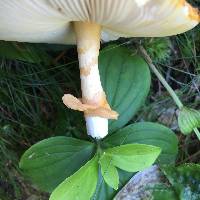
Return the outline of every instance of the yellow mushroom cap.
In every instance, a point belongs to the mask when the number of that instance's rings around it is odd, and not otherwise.
[[[57,43],[66,44],[75,43],[75,35],[71,23],[73,21],[83,21],[96,23],[102,26],[102,33],[101,38],[105,41],[116,39],[119,37],[159,37],[179,34],[191,29],[197,25],[200,21],[200,16],[197,9],[194,8],[184,0],[0,0],[0,40],[15,41],[53,43]]]

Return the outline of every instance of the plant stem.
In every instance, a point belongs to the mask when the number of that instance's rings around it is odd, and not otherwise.
[[[157,69],[153,63],[153,62],[147,53],[145,49],[141,46],[139,46],[139,48],[146,61],[149,65],[152,70],[155,74],[166,89],[169,93],[175,102],[179,109],[182,109],[183,107],[183,105],[181,101],[177,95],[171,87],[164,78],[161,74]]]
[[[101,145],[101,141],[100,140],[96,140],[97,148],[97,153],[100,157],[102,153]]]
[[[150,57],[146,51],[142,46],[139,46],[140,51],[142,54],[144,58],[150,67],[151,69],[155,74],[160,81],[169,93],[180,110],[185,106],[183,104],[177,95],[171,87],[167,82],[162,75],[157,69],[153,63],[152,59]],[[193,130],[197,136],[200,141],[200,133],[198,129],[196,128],[193,129]]]
[[[193,129],[199,140],[200,140],[200,133],[198,129],[196,128]]]

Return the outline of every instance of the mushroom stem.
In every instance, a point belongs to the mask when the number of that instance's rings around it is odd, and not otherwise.
[[[74,29],[76,34],[77,46],[78,55],[81,81],[82,99],[82,103],[90,105],[101,108],[107,108],[109,107],[107,102],[106,97],[101,84],[99,72],[98,67],[98,58],[99,54],[100,42],[101,26],[93,23],[85,22],[74,22]],[[99,139],[105,137],[108,133],[108,119],[102,117],[97,114],[99,113],[93,113],[88,111],[84,111],[85,119],[86,121],[87,133],[93,137]]]

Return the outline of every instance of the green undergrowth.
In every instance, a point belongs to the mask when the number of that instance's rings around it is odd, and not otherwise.
[[[0,74],[1,78],[0,83],[0,135],[1,139],[0,150],[1,154],[0,171],[0,195],[5,196],[9,196],[17,198],[21,200],[23,193],[21,190],[22,186],[19,180],[18,166],[18,161],[21,154],[30,146],[40,140],[51,136],[58,135],[75,136],[81,134],[83,119],[79,113],[75,113],[69,110],[65,109],[61,99],[64,93],[71,92],[78,96],[79,92],[79,86],[78,71],[76,55],[63,57],[59,60],[56,59],[63,52],[62,47],[58,45],[59,51],[49,50],[54,47],[45,47],[45,45],[25,44],[20,44],[23,50],[19,50],[17,43],[0,42]],[[80,136],[84,138],[85,135]]]

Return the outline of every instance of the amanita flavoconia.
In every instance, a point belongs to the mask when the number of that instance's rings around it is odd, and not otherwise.
[[[80,100],[69,94],[63,96],[63,100],[64,104],[72,109],[83,111],[85,116],[88,134],[95,138],[102,138],[106,136],[108,132],[108,119],[117,119],[118,114],[110,108],[101,84],[98,68],[98,59],[100,44],[100,40],[107,41],[116,39],[120,37],[158,37],[174,35],[191,29],[199,23],[200,19],[199,12],[184,0],[0,0],[0,39],[9,41],[71,44],[76,43],[78,51],[82,94],[82,99]]]

